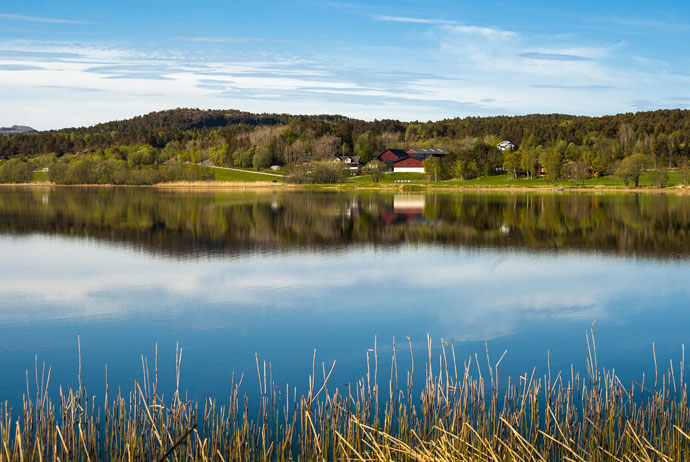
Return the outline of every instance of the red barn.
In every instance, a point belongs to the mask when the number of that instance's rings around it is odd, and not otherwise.
[[[389,168],[393,168],[395,163],[399,160],[408,157],[408,154],[402,149],[387,149],[384,151],[375,158],[382,162]]]
[[[393,172],[409,172],[424,173],[424,167],[422,162],[420,159],[412,157],[408,157],[397,161],[394,164]]]

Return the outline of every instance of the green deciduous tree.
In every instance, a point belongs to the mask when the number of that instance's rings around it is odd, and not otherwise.
[[[679,175],[684,185],[686,186],[690,185],[690,160],[686,157],[684,157],[681,162],[679,166]]]
[[[475,178],[479,175],[479,168],[475,161],[469,161],[457,160],[453,165],[453,173],[454,177],[463,180],[469,180]]]
[[[226,144],[222,144],[212,148],[209,153],[209,157],[213,164],[217,166],[231,166],[231,157],[229,151],[229,146]]]
[[[138,147],[138,149],[131,149],[127,156],[127,160],[129,167],[140,167],[143,165],[151,165],[155,162],[157,155],[157,151],[152,147],[148,145]]]
[[[536,148],[531,148],[522,152],[520,167],[525,170],[530,178],[533,178],[535,172],[538,167],[538,152]]]
[[[561,152],[555,149],[550,151],[545,160],[544,166],[546,175],[550,180],[552,185],[556,183],[554,182],[560,177],[562,168],[562,163]]]
[[[252,167],[254,151],[254,147],[248,149],[238,148],[233,154],[233,162],[235,167],[248,168]]]
[[[520,151],[510,151],[505,153],[504,154],[504,161],[503,166],[506,170],[510,172],[513,178],[517,178],[517,175],[521,165],[521,161],[522,155]]]
[[[361,157],[364,162],[371,160],[374,153],[374,148],[370,140],[371,132],[365,132],[359,136],[356,140],[354,149],[355,153]]]
[[[255,147],[252,159],[252,163],[253,167],[258,169],[267,168],[271,166],[273,161],[273,154],[267,146],[262,145]]]
[[[639,180],[642,173],[647,169],[650,164],[650,158],[644,154],[634,154],[623,159],[618,169],[616,170],[615,175],[620,178],[626,186],[633,182],[635,187],[639,187]]]
[[[432,156],[423,161],[423,164],[425,172],[428,176],[430,181],[436,181],[440,179],[441,175],[441,165],[440,160],[436,157]]]
[[[362,173],[366,175],[370,175],[374,183],[378,183],[380,178],[384,175],[387,170],[386,165],[382,162],[376,159],[371,161],[363,168]]]
[[[29,163],[23,159],[19,158],[13,158],[0,165],[0,183],[24,183],[31,182],[33,178],[33,174],[32,169]]]

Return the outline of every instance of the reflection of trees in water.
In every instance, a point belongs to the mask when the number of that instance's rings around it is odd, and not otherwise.
[[[240,254],[244,252],[293,248],[317,250],[352,244],[396,245],[400,243],[426,243],[470,247],[498,247],[544,249],[583,249],[594,251],[669,257],[687,253],[690,246],[690,196],[631,194],[569,194],[431,193],[416,197],[387,194],[322,192],[226,193],[195,193],[160,191],[144,188],[51,188],[0,188],[0,232],[13,234],[40,233],[55,235],[91,237],[135,246],[158,253],[174,255],[201,255],[209,253]]]

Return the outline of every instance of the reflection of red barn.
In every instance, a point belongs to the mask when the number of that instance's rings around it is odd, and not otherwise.
[[[394,212],[404,219],[408,224],[412,224],[422,218],[425,205],[425,195],[395,195],[394,198],[394,207],[393,205]]]
[[[388,225],[395,224],[401,224],[405,223],[411,225],[419,222],[423,220],[423,216],[425,201],[425,195],[403,195],[394,195],[393,208],[388,210],[381,214],[381,220]]]
[[[397,224],[403,224],[403,223],[411,225],[420,222],[422,219],[422,211],[416,211],[408,210],[404,212],[387,211],[381,214],[381,219],[384,223],[388,225]]]
[[[424,173],[424,169],[422,161],[420,159],[413,157],[409,157],[399,160],[394,163],[394,172],[411,172]]]
[[[381,218],[384,223],[389,224],[387,225],[394,224],[397,220],[398,222],[398,214],[392,211],[386,211],[381,214]]]

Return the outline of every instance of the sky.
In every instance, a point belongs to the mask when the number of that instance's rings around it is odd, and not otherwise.
[[[177,107],[189,107],[300,114],[339,114],[363,119],[436,120],[453,117],[547,113],[598,115],[669,108],[690,108],[690,21],[690,3],[677,1],[611,1],[547,2],[366,0],[362,1],[236,1],[120,0],[116,2],[38,0],[0,4],[0,126],[29,125],[40,130],[89,125]]]

